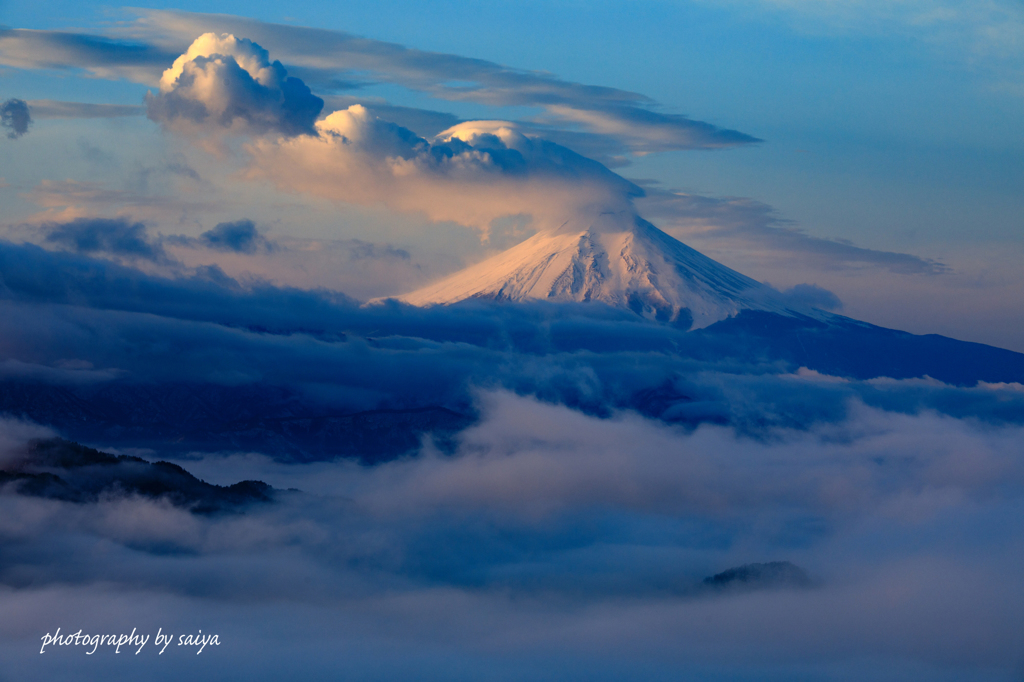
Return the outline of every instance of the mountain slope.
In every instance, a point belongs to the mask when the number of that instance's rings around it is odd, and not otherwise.
[[[749,309],[788,315],[818,315],[814,310],[795,309],[774,289],[732,270],[680,242],[634,214],[627,212],[603,212],[590,224],[568,223],[555,231],[539,233],[511,249],[432,284],[397,298],[416,306],[447,304],[471,298],[517,301],[537,300],[586,302],[599,301],[615,307],[627,308],[646,318],[675,324],[685,329],[700,329]]]

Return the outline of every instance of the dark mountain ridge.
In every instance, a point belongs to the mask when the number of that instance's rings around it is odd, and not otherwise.
[[[272,502],[277,491],[262,481],[247,480],[228,486],[212,485],[197,478],[178,465],[163,461],[151,463],[139,457],[109,454],[60,438],[32,440],[22,453],[9,457],[0,472],[0,486],[22,495],[47,498],[82,504],[93,503],[105,497],[138,496],[153,499],[162,499],[197,514],[208,514],[239,511],[252,504]]]

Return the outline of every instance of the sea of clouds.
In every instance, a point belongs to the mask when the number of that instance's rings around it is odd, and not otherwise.
[[[180,463],[216,484],[253,476],[285,489],[276,503],[237,514],[203,517],[161,501],[113,495],[89,506],[8,494],[0,496],[5,679],[37,675],[74,679],[84,670],[113,679],[225,674],[264,678],[272,671],[328,680],[342,668],[351,679],[618,679],[628,671],[653,679],[1012,679],[1019,672],[1022,592],[1014,566],[1020,565],[1024,478],[1021,425],[994,426],[932,413],[898,414],[854,403],[843,419],[806,429],[773,429],[757,440],[711,424],[689,431],[626,412],[603,418],[502,391],[479,393],[480,421],[461,435],[455,454],[441,454],[427,444],[414,456],[371,467],[343,461],[285,465],[262,453],[196,453]],[[219,634],[223,645],[200,660],[173,650],[157,660],[53,649],[40,658],[35,641],[57,627],[117,632],[133,627]],[[732,566],[771,560],[791,560],[813,577],[811,585],[711,591],[701,579]],[[3,423],[7,448],[34,431],[22,423]]]

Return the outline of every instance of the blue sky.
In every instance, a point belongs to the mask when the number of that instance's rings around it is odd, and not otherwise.
[[[660,183],[648,186],[711,198],[736,197],[759,203],[775,227],[875,251],[904,253],[946,265],[943,275],[894,273],[866,264],[813,262],[760,241],[727,240],[685,221],[654,220],[660,227],[731,266],[781,288],[807,282],[835,291],[851,316],[889,326],[1024,349],[1024,315],[1018,302],[1024,279],[1019,271],[1024,209],[1024,139],[1019,132],[1024,105],[1024,9],[1015,2],[800,2],[737,0],[724,2],[308,3],[178,3],[172,9],[237,15],[271,23],[337,30],[421,50],[485,60],[517,69],[545,71],[567,82],[606,86],[650,97],[655,111],[685,116],[757,138],[762,142],[712,150],[663,150],[605,161],[626,178]],[[218,162],[199,158],[144,119],[38,119],[31,135],[4,143],[7,217],[19,224],[39,219],[37,207],[21,195],[44,180],[85,179],[120,188],[132,185],[132,172],[160,156],[185,155],[196,168]],[[425,228],[418,218],[354,206],[255,207],[263,193],[232,184],[221,188],[280,235],[355,238],[404,247],[419,260],[424,277],[440,275],[509,243],[482,244],[456,226]],[[139,105],[145,83],[95,77],[73,69],[4,68],[0,77],[0,97]],[[123,37],[134,11],[108,5],[53,2],[33,3],[0,3],[0,24],[15,28],[64,30]],[[324,113],[365,98],[473,118],[531,119],[539,108],[447,99],[372,78],[357,89],[334,92],[347,100],[327,103]],[[208,229],[220,217],[195,215],[192,228],[153,217],[154,228],[167,234]],[[116,144],[128,133],[133,143],[127,152]],[[356,294],[396,293],[369,287]],[[137,3],[139,7],[172,8],[163,3]],[[339,230],[335,215],[347,216]]]

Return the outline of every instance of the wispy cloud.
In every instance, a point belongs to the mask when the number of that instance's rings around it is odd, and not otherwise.
[[[100,214],[108,215],[127,210],[137,213],[161,213],[214,208],[218,203],[202,194],[198,197],[115,188],[101,182],[68,180],[54,181],[44,179],[36,186],[24,193],[25,197],[45,210],[32,218],[39,221],[60,221]],[[201,181],[195,170],[185,164],[172,164],[154,170],[196,182]],[[140,176],[148,175],[147,169],[141,169]]]
[[[0,28],[0,63],[10,66],[29,69],[83,69],[97,76],[107,78],[124,78],[154,86],[165,68],[180,54],[181,50],[166,52],[151,45],[92,34],[58,31]]]
[[[777,215],[771,206],[747,198],[731,197],[710,197],[660,189],[655,186],[648,186],[644,197],[637,200],[640,209],[673,235],[683,240],[719,251],[756,251],[762,259],[772,254],[778,259],[799,260],[803,268],[813,265],[830,269],[872,267],[904,274],[940,274],[950,272],[950,268],[941,262],[906,253],[892,252],[860,247],[849,241],[817,237]]]
[[[79,119],[114,118],[140,116],[145,114],[145,108],[140,105],[124,105],[47,100],[29,100],[28,105],[33,117],[41,119]]]

